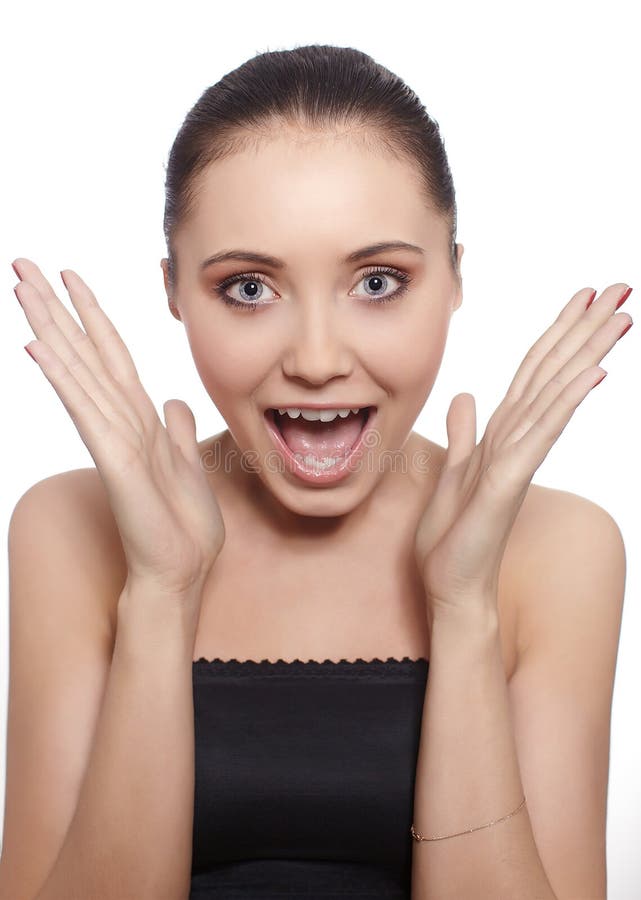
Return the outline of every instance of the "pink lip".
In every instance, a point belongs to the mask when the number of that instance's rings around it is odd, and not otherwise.
[[[309,484],[321,485],[334,484],[344,479],[351,473],[353,464],[361,458],[365,449],[364,437],[372,427],[377,418],[378,408],[370,406],[367,419],[356,442],[353,446],[350,453],[331,468],[318,471],[306,465],[303,460],[294,455],[283,439],[281,434],[274,421],[271,408],[264,411],[264,417],[267,428],[277,449],[287,465],[287,471],[295,475],[301,480]],[[329,407],[321,405],[302,407],[305,408],[344,408],[342,407]]]

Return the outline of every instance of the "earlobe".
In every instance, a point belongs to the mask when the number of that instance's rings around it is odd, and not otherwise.
[[[453,306],[453,311],[458,310],[462,304],[463,297],[462,292],[461,260],[464,252],[464,245],[457,242],[456,247],[458,283],[455,302]]]
[[[169,297],[169,289],[168,266],[168,258],[164,258],[160,260],[160,265],[162,269],[164,282],[165,290]]]
[[[163,273],[164,285],[168,300],[168,305],[171,313],[178,321],[182,321],[179,310],[171,298],[171,291],[168,274],[168,258],[162,258],[160,263]]]

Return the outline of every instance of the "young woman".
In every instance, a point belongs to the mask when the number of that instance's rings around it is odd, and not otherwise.
[[[411,430],[438,376],[452,314],[462,305],[461,244],[457,244],[454,186],[438,127],[405,83],[360,51],[330,45],[259,54],[206,91],[184,121],[170,153],[166,183],[164,280],[171,314],[184,325],[198,374],[228,427],[200,442],[187,404],[168,400],[161,422],[125,346],[87,284],[71,269],[61,273],[81,328],[33,261],[18,257],[16,294],[37,339],[26,347],[61,399],[97,466],[58,474],[37,483],[19,499],[10,522],[10,688],[4,840],[0,872],[0,898],[151,900],[300,897],[586,899],[606,896],[605,833],[610,711],[625,579],[624,545],[617,524],[604,509],[581,497],[530,483],[577,407],[606,374],[598,364],[633,322],[620,308],[632,289],[623,283],[577,290],[526,355],[478,443],[473,395],[454,396],[447,417],[447,449]]]

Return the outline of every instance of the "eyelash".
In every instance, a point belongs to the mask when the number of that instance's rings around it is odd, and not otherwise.
[[[240,301],[227,295],[226,288],[235,283],[242,281],[255,281],[266,284],[258,273],[241,273],[231,276],[214,286],[213,291],[228,305],[241,308],[252,312],[264,303],[259,302]],[[384,297],[368,297],[368,302],[378,304],[396,300],[406,292],[412,280],[408,274],[395,268],[384,266],[378,266],[370,269],[361,275],[360,281],[379,273],[391,275],[402,283],[396,290]]]

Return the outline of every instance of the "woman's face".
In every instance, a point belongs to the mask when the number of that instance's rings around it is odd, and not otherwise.
[[[352,134],[307,136],[291,131],[211,165],[201,178],[195,215],[180,225],[174,240],[178,278],[172,293],[162,260],[171,312],[183,322],[197,370],[207,391],[226,422],[236,458],[231,467],[260,482],[287,510],[300,516],[333,517],[353,512],[389,475],[391,458],[404,446],[434,384],[444,351],[450,318],[462,301],[461,284],[450,267],[447,225],[420,198],[415,172],[405,163],[372,151]],[[279,428],[265,411],[296,407],[304,410],[320,405],[342,410],[373,406],[363,430],[364,414],[350,414],[329,424],[286,418]],[[204,265],[208,258],[232,250],[272,256],[272,262],[230,258]],[[355,252],[377,243],[401,241],[421,248],[382,249],[356,259]],[[319,473],[310,456],[323,460],[341,458],[339,463]],[[363,456],[349,456],[355,440],[359,441]],[[220,288],[220,283],[239,274],[244,278]],[[342,478],[333,477],[337,466],[344,465]],[[301,464],[294,467],[284,445]],[[229,472],[230,462],[223,459],[218,462]]]

